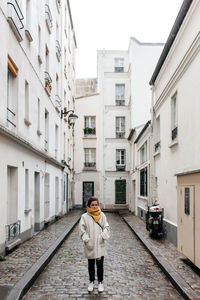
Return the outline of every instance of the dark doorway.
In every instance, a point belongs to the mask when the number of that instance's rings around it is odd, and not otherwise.
[[[83,208],[87,207],[86,206],[86,203],[89,197],[94,196],[94,182],[83,182]]]
[[[126,204],[126,180],[116,180],[115,183],[115,204]]]

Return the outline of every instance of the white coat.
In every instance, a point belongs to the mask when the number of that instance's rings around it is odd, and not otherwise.
[[[101,228],[88,213],[84,213],[81,217],[80,224],[79,222],[80,236],[81,238],[84,243],[85,256],[89,259],[94,259],[99,258],[106,255],[105,242],[110,236],[110,232],[109,225],[106,218],[105,214],[101,211],[101,216],[99,221],[98,223],[103,227],[103,231]]]

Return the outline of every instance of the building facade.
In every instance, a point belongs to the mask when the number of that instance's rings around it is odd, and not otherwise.
[[[200,56],[199,46],[200,42],[199,29],[200,25],[199,21],[200,5],[199,1],[184,1],[183,3],[152,77],[150,83],[153,88],[152,118],[153,122],[153,137],[154,149],[152,162],[154,170],[154,187],[156,187],[158,200],[165,211],[165,223],[167,232],[167,236],[173,243],[178,245],[178,249],[200,268],[200,241],[198,232],[200,224],[199,217],[200,210],[199,203],[199,180],[200,176],[199,153],[200,142],[199,137],[199,129],[200,127],[198,113],[200,108],[199,103],[198,64]]]
[[[7,37],[3,39],[0,51],[1,60],[0,65],[1,88],[0,93],[1,98],[0,111],[0,178],[1,199],[0,224],[0,254],[10,249],[22,241],[32,236],[34,232],[40,230],[47,223],[57,216],[66,212],[72,205],[71,195],[69,191],[69,182],[73,180],[65,158],[74,154],[71,147],[72,131],[67,121],[67,116],[62,115],[63,108],[72,109],[74,104],[75,50],[76,44],[70,8],[68,1],[39,1],[35,4],[29,0],[18,0],[0,3],[0,28],[2,35]]]

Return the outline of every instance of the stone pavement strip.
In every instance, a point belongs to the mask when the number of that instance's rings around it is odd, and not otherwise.
[[[78,233],[78,225],[72,232],[68,238],[64,242],[56,254],[43,272],[37,279],[32,287],[24,297],[23,300],[75,300],[93,299],[97,300],[104,299],[115,300],[119,299],[150,300],[178,300],[182,298],[145,248],[138,239],[131,231],[119,215],[112,213],[106,213],[111,229],[111,237],[107,243],[107,250],[108,254],[105,258],[105,262],[104,267],[105,271],[104,282],[105,290],[102,294],[98,294],[96,280],[94,292],[88,294],[87,287],[89,282],[87,266],[87,260],[84,256],[83,244],[80,239]]]
[[[127,212],[125,213],[122,212],[121,215],[124,220],[148,250],[157,262],[179,291],[183,295],[185,299],[200,299],[200,270],[192,265],[186,258],[186,257],[178,252],[176,247],[165,239],[154,239],[150,238],[148,231],[146,230],[145,223],[140,219],[132,214]],[[196,269],[196,273],[192,268]]]
[[[0,300],[7,299],[12,299],[16,300],[21,293],[23,288],[28,284],[32,283],[51,258],[55,251],[77,223],[79,220],[81,213],[80,211],[73,211],[68,214],[35,235],[29,240],[20,245],[18,248],[8,255],[6,256],[6,260],[0,262]]]

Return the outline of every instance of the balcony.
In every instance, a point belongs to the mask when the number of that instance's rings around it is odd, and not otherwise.
[[[160,141],[158,142],[154,145],[154,151],[156,152],[160,149],[160,145],[161,145]]]
[[[8,21],[18,41],[21,42],[23,39],[21,33],[21,31],[24,27],[22,20],[24,19],[24,17],[17,1],[18,0],[12,0],[8,2],[7,1],[8,13]]]
[[[59,95],[55,95],[55,106],[57,111],[60,112],[62,103],[61,97],[60,99]]]
[[[53,20],[50,9],[48,4],[45,4],[45,19],[48,30],[51,35],[51,29],[53,26]]]
[[[46,90],[48,95],[50,96],[52,88],[52,84],[51,86],[52,82],[52,80],[48,72],[46,70],[45,75],[45,90]]]
[[[60,62],[61,54],[61,48],[60,44],[58,40],[56,40],[56,55],[59,62]]]
[[[125,100],[116,100],[116,106],[125,106]]]
[[[87,128],[89,127],[82,129],[84,130],[84,134],[87,135],[95,135],[96,133],[96,128]]]
[[[19,237],[21,226],[21,221],[18,220],[17,222],[7,225],[6,224],[6,228],[7,242],[14,240],[18,235]]]
[[[15,121],[15,117],[16,115],[12,110],[7,107],[7,119],[8,123],[12,125],[14,127],[16,127]]]
[[[116,170],[119,171],[125,171],[126,166],[124,165],[126,164],[116,164]]]
[[[172,136],[172,141],[173,141],[177,138],[178,132],[178,127],[175,127],[172,131],[172,135],[171,138]]]
[[[84,169],[91,170],[95,170],[96,168],[96,162],[85,162],[84,165]]]
[[[116,132],[116,138],[125,138],[125,132]]]
[[[64,75],[67,80],[67,66],[65,64],[64,69]]]
[[[124,67],[115,67],[114,70],[116,72],[124,72]]]

